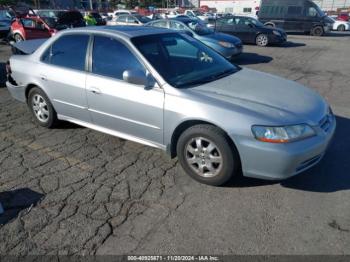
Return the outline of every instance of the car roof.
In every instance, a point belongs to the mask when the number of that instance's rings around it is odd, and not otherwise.
[[[110,33],[114,33],[117,35],[121,35],[127,38],[131,38],[141,36],[169,33],[174,33],[174,31],[168,29],[155,27],[141,26],[143,27],[133,26],[120,26],[117,25],[113,26],[96,26],[80,28],[75,28],[67,30],[65,30],[66,33],[79,32],[98,33],[103,32]]]

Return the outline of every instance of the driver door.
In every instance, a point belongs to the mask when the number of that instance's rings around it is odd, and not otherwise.
[[[51,36],[48,29],[45,26],[43,22],[35,19],[25,18],[26,19],[21,19],[21,21],[23,25],[24,33],[25,31],[26,40],[35,39],[45,38],[49,38]]]
[[[115,38],[95,35],[93,43],[91,73],[87,75],[86,87],[86,91],[88,103],[88,109],[94,124],[107,130],[117,132],[135,138],[141,139],[145,142],[151,142],[159,144],[163,144],[163,115],[164,91],[156,85],[151,88],[139,85],[129,83],[123,80],[123,73],[127,70],[138,70],[147,73],[143,65],[130,50],[124,42]]]
[[[235,18],[236,22],[237,31],[238,35],[237,35],[242,41],[246,43],[249,42],[255,42],[255,36],[256,30],[254,24],[250,22],[250,20],[244,17],[238,17],[240,18]]]

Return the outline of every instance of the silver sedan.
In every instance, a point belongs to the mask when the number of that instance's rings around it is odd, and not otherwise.
[[[13,97],[27,104],[37,123],[42,126],[52,128],[62,120],[68,121],[112,135],[165,150],[173,157],[177,156],[184,170],[196,180],[212,185],[220,185],[242,172],[243,176],[267,179],[284,179],[302,172],[319,162],[324,155],[334,133],[336,125],[335,118],[329,106],[322,97],[312,90],[294,82],[267,74],[233,65],[216,52],[187,35],[165,29],[141,27],[100,27],[63,31],[46,41],[28,41],[17,44],[14,48],[18,54],[11,57],[7,66],[8,74],[7,86]]]

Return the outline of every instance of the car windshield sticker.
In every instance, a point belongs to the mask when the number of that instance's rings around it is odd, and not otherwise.
[[[213,62],[213,58],[211,57],[207,54],[205,52],[201,52],[200,57],[200,61],[203,62],[207,62],[211,63]]]

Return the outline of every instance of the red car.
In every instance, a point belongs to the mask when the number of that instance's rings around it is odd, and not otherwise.
[[[48,38],[52,36],[57,33],[57,30],[53,28],[50,28],[47,23],[46,23],[39,17],[32,17],[28,16],[23,18],[19,17],[18,17],[12,22],[11,27],[11,32],[12,38],[16,41],[14,42],[19,42],[25,40],[44,38]]]
[[[45,38],[48,38],[56,34],[58,30],[60,30],[72,27],[80,27],[85,26],[85,22],[81,13],[77,11],[73,10],[68,11],[64,10],[56,11],[51,12],[58,15],[54,17],[47,17],[43,15],[37,15],[32,9],[28,9],[20,12],[16,11],[16,17],[11,25],[11,38],[18,42],[25,40]]]
[[[338,15],[337,20],[348,21],[350,21],[350,18],[348,13],[342,13]]]

